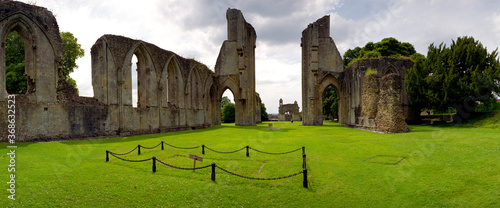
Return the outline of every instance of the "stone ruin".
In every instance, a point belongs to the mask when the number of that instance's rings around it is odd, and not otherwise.
[[[8,34],[12,31],[17,31],[25,42],[25,72],[29,80],[28,92],[24,95],[16,95],[16,141],[32,141],[89,137],[154,133],[209,127],[215,125],[220,125],[220,104],[223,91],[229,89],[233,92],[236,103],[236,125],[256,125],[260,120],[260,97],[255,91],[255,48],[256,34],[254,28],[246,22],[241,12],[235,9],[227,9],[228,39],[223,43],[215,68],[215,73],[199,62],[185,58],[146,42],[115,35],[105,35],[98,39],[91,49],[93,98],[78,96],[75,89],[65,81],[61,74],[62,58],[62,46],[57,22],[52,13],[45,8],[14,1],[0,1],[0,26],[2,46],[0,56],[0,118],[8,118],[8,94],[5,89],[5,44]],[[132,85],[131,72],[132,64],[137,64],[138,86],[137,84],[138,98],[137,107],[132,106]],[[0,138],[6,141],[8,124],[6,119],[0,119]],[[138,63],[131,63],[133,54],[138,58]]]
[[[279,108],[278,121],[299,121],[301,120],[300,116],[300,112],[299,107],[297,101],[296,101],[292,104],[283,104],[283,102],[282,98],[280,98],[279,103]]]
[[[25,41],[25,73],[28,79],[28,93],[15,96],[16,136],[18,142],[89,137],[154,133],[209,127],[220,124],[220,105],[222,94],[227,89],[232,91],[236,104],[236,125],[255,125],[260,122],[260,96],[255,90],[255,63],[256,31],[245,20],[240,10],[227,9],[228,37],[221,47],[215,67],[215,73],[199,62],[185,58],[146,42],[115,35],[103,35],[91,48],[93,97],[79,97],[77,91],[62,77],[62,46],[57,22],[53,14],[45,8],[14,1],[0,1],[0,118],[8,118],[8,94],[6,90],[5,54],[7,37],[10,32],[17,31]],[[370,128],[385,132],[403,132],[407,130],[403,125],[395,125],[412,119],[407,95],[404,89],[404,69],[412,66],[413,62],[409,60],[389,58],[359,60],[344,71],[341,57],[330,34],[328,15],[309,25],[303,32],[301,41],[302,59],[303,125],[323,125],[322,96],[327,86],[334,86],[339,96],[339,123],[353,127]],[[132,64],[137,64],[138,84],[138,98],[137,107],[132,106],[132,85],[131,72]],[[295,120],[300,120],[296,101],[292,106],[284,105],[280,112],[291,112]],[[377,70],[377,78],[367,78],[367,89],[363,90],[363,76],[369,67]],[[0,119],[0,139],[7,141],[7,119]],[[379,82],[379,100],[369,97],[376,94],[375,79]],[[130,63],[134,54],[138,58],[138,63]],[[385,76],[392,73],[399,76]]]
[[[406,122],[414,121],[415,115],[410,106],[408,96],[404,88],[404,69],[413,67],[413,60],[384,57],[358,60],[344,70],[341,57],[330,35],[330,20],[328,15],[309,25],[302,33],[302,79],[303,125],[323,125],[322,105],[324,92],[330,86],[334,87],[339,97],[339,123],[346,126],[388,133],[409,132]],[[365,76],[368,69],[376,70],[376,74]],[[392,81],[383,82],[386,76]],[[392,73],[397,76],[387,76]]]

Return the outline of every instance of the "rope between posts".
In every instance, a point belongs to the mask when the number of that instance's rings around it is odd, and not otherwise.
[[[131,153],[139,147],[137,145],[136,147],[128,152],[124,153],[115,153],[109,152],[115,155],[126,155]]]
[[[153,159],[151,158],[140,160],[132,160],[119,157],[115,155],[115,153],[110,152],[108,153],[115,157],[121,160],[129,162],[145,162],[151,160]]]
[[[287,154],[295,152],[300,150],[303,148],[299,148],[291,151],[286,152],[278,153],[265,152],[260,150],[254,149],[256,148],[248,147],[251,149],[260,153],[267,154],[276,155]]]
[[[247,147],[244,147],[240,149],[233,151],[226,152],[220,151],[215,150],[210,148],[206,146],[204,147],[207,148],[207,149],[217,153],[225,154],[234,153],[238,152],[246,148]]]
[[[179,147],[171,145],[167,143],[163,142],[165,144],[171,147],[179,149],[193,149],[200,148],[200,146],[190,147]]]
[[[166,163],[160,160],[156,159],[156,161],[165,165],[172,168],[183,170],[195,170],[207,168],[212,166],[210,165],[200,167],[192,168],[187,168],[179,167],[172,165]]]
[[[148,149],[153,149],[161,145],[161,141],[159,144],[153,147],[149,147],[141,146],[141,148]]]
[[[303,173],[303,171],[286,176],[279,177],[273,178],[261,178],[245,176],[238,174],[234,173],[223,168],[217,165],[216,166],[217,168],[223,171],[232,175],[247,179],[256,180],[278,180],[292,177]]]

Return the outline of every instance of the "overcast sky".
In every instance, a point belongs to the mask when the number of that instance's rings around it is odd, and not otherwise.
[[[245,18],[255,28],[257,35],[256,62],[256,88],[267,108],[267,113],[277,113],[280,97],[287,103],[292,103],[296,100],[301,107],[301,49],[300,44],[301,32],[311,23],[325,15],[330,15],[331,35],[342,55],[347,49],[365,45],[368,42],[377,42],[386,37],[394,37],[400,41],[412,43],[418,52],[426,55],[428,46],[432,43],[439,44],[443,42],[449,45],[451,41],[460,36],[472,36],[483,43],[490,52],[500,46],[500,1],[446,0],[396,0],[392,1],[374,0],[296,0],[292,1],[268,0],[140,0],[37,0],[36,4],[52,10],[58,21],[60,31],[67,31],[73,33],[85,51],[85,56],[77,61],[79,67],[71,76],[76,80],[81,96],[92,96],[90,49],[97,39],[105,34],[116,34],[149,42],[187,58],[195,58],[213,69],[222,43],[226,38],[227,29],[225,15],[227,8],[241,9]]]

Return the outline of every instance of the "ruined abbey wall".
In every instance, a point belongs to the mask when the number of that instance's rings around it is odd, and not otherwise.
[[[0,1],[0,37],[2,48],[0,54],[0,86],[0,118],[7,118],[9,105],[15,102],[16,142],[90,137],[99,136],[142,134],[202,128],[220,124],[220,103],[223,91],[228,88],[234,93],[236,100],[237,125],[254,125],[260,121],[260,97],[255,91],[255,48],[256,34],[252,26],[246,22],[239,10],[229,9],[227,13],[228,27],[228,40],[224,42],[216,66],[216,74],[199,62],[181,57],[173,52],[162,49],[150,43],[114,35],[105,35],[98,39],[91,49],[93,98],[78,96],[76,89],[66,82],[61,73],[62,45],[56,20],[50,11],[44,8],[13,1]],[[25,41],[26,71],[28,78],[28,90],[26,94],[13,96],[8,94],[5,87],[5,46],[6,36],[12,31],[18,31]],[[137,108],[132,105],[132,83],[131,72],[133,64],[137,65],[138,86],[138,97]],[[0,119],[0,141],[7,141],[7,119]],[[134,54],[139,59],[137,63],[130,63]]]
[[[337,92],[339,103],[339,123],[347,126],[367,129],[376,131],[378,127],[375,119],[377,114],[382,115],[378,119],[381,121],[394,121],[389,118],[383,118],[386,114],[376,111],[384,108],[379,108],[379,101],[388,97],[380,97],[378,91],[380,79],[389,74],[396,74],[401,84],[397,92],[399,93],[398,99],[391,99],[397,102],[390,104],[401,106],[402,116],[398,121],[412,121],[414,118],[404,86],[404,69],[413,67],[413,61],[406,59],[402,59],[386,57],[358,60],[344,70],[342,63],[342,59],[329,33],[330,27],[329,16],[325,16],[308,26],[302,33],[302,80],[303,114],[303,125],[322,125],[324,117],[322,113],[323,96],[327,87],[333,86]],[[374,76],[369,76],[364,80],[366,72],[369,68],[377,72]]]

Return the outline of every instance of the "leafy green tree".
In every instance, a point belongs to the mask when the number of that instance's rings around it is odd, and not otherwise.
[[[8,35],[6,43],[6,78],[7,92],[11,94],[24,94],[27,90],[27,77],[25,74],[25,61],[24,40],[15,30]],[[61,32],[60,36],[62,40],[63,50],[63,57],[62,75],[70,84],[76,88],[76,81],[68,76],[73,70],[78,67],[75,60],[84,56],[84,51],[78,43],[77,40],[72,33],[66,32]]]
[[[349,63],[355,59],[359,57],[359,52],[360,54],[361,48],[359,47],[357,47],[353,49],[348,49],[344,54],[343,58],[343,62],[344,66],[348,66]]]
[[[25,94],[27,91],[27,77],[25,74],[25,59],[24,42],[21,36],[15,31],[12,31],[8,36],[6,42],[6,89],[9,94]]]
[[[448,47],[443,43],[438,46],[431,44],[428,51],[427,58],[419,58],[412,69],[406,69],[406,74],[405,87],[410,99],[411,104],[422,108],[426,107],[440,111],[447,111],[449,107],[454,107],[459,114],[467,115],[470,112],[475,110],[478,101],[489,104],[497,101],[493,93],[500,93],[500,65],[498,57],[498,48],[491,53],[488,53],[486,48],[472,37],[460,37]]]
[[[231,103],[231,101],[227,96],[223,96],[221,102],[221,108],[225,105]]]
[[[267,110],[264,103],[261,103],[261,121],[268,121],[269,119],[268,113],[265,111]]]
[[[76,83],[77,82],[68,75],[73,72],[78,66],[76,63],[76,59],[80,58],[84,56],[84,51],[81,47],[81,45],[77,42],[78,40],[79,39],[75,38],[73,34],[69,32],[62,32],[61,31],[60,36],[62,40],[63,50],[63,59],[62,74],[65,79],[73,86],[77,89]]]
[[[225,105],[224,105],[221,110],[221,118],[223,123],[234,123],[235,121],[235,104],[233,103],[229,103]]]
[[[331,86],[330,86],[325,90],[323,98],[323,115],[329,117],[337,117],[338,115],[338,109],[339,107],[337,93],[335,89]]]
[[[413,45],[405,42],[403,43],[392,37],[388,37],[390,38],[385,38],[379,42],[375,43],[369,41],[363,48],[357,47],[356,48],[347,50],[344,54],[344,58],[343,62],[346,67],[353,63],[358,59],[367,58],[375,58],[383,56],[388,56],[397,57],[404,56],[409,57],[416,53],[416,51]]]

